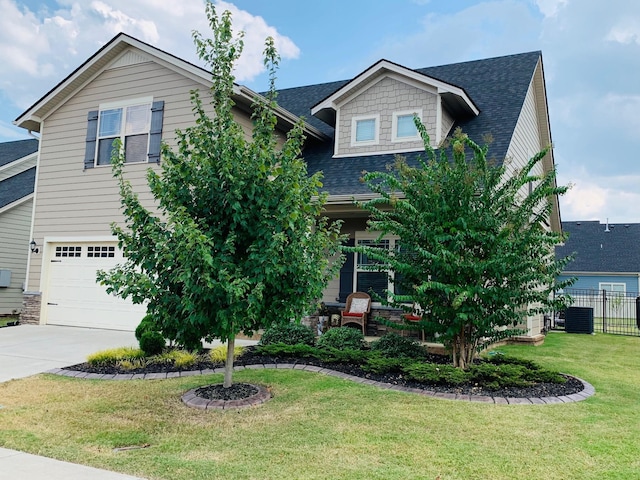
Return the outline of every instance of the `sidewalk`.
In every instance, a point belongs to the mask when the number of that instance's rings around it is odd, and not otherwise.
[[[135,477],[85,466],[68,463],[12,450],[0,448],[0,479],[32,480],[30,479],[48,480],[144,480],[139,477]]]
[[[137,344],[133,332],[102,330],[52,326],[19,325],[0,329],[0,382],[29,376],[52,369],[84,362],[88,354],[104,349]],[[140,478],[42,457],[0,447],[0,480],[89,480],[141,480]],[[3,411],[0,407],[0,425]]]

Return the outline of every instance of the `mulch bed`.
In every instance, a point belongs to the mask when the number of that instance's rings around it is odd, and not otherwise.
[[[465,395],[483,395],[496,397],[523,398],[561,396],[565,396],[577,393],[584,389],[582,382],[572,376],[566,376],[567,382],[563,384],[547,383],[540,383],[533,386],[522,388],[517,387],[496,389],[489,389],[479,384],[447,385],[436,385],[421,383],[409,380],[399,373],[375,374],[363,371],[358,365],[333,363],[326,364],[315,358],[307,358],[259,355],[253,347],[246,347],[241,357],[235,361],[235,365],[274,364],[302,364],[313,365],[376,381],[398,386],[428,390],[443,393],[451,393]],[[117,367],[96,367],[85,363],[64,368],[64,369],[90,373],[105,374],[140,374],[174,372],[182,371],[171,364],[165,363],[150,364],[142,368],[125,370]],[[199,388],[196,395],[212,400],[236,400],[243,399],[255,394],[255,386],[247,384],[233,384],[232,390],[223,388],[220,384]],[[203,370],[219,368],[225,366],[221,363],[202,360],[193,365],[189,370]],[[438,355],[429,355],[427,360],[434,363],[445,364],[449,363],[449,358]]]

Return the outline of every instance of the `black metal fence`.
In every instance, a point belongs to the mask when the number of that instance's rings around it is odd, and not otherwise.
[[[636,292],[614,292],[603,290],[575,289],[565,289],[564,294],[570,295],[573,300],[572,307],[593,308],[593,321],[594,331],[598,332],[622,335],[640,336],[640,294]],[[550,329],[565,329],[566,312],[556,312],[553,319],[550,319]]]

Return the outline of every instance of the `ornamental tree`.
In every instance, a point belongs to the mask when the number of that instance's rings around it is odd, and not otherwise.
[[[331,223],[321,215],[326,196],[320,193],[321,174],[309,176],[301,154],[304,138],[302,123],[297,124],[287,135],[285,143],[278,147],[276,136],[275,70],[279,59],[272,40],[267,38],[264,60],[269,72],[270,88],[266,98],[256,98],[253,107],[254,130],[251,139],[247,138],[232,112],[234,83],[232,69],[242,50],[242,36],[233,37],[229,11],[218,17],[212,4],[208,2],[206,10],[214,39],[203,38],[197,31],[193,35],[199,56],[212,70],[211,103],[212,115],[208,115],[197,91],[191,93],[195,121],[193,126],[176,132],[177,150],[163,144],[161,172],[148,170],[148,182],[159,212],[153,213],[142,206],[125,175],[123,153],[113,158],[113,173],[119,185],[126,226],[111,225],[125,254],[125,262],[109,271],[98,273],[98,280],[112,292],[135,303],[148,302],[148,310],[157,329],[167,338],[189,347],[201,346],[201,340],[219,339],[228,345],[224,387],[232,384],[234,340],[239,332],[249,334],[275,323],[299,319],[321,295],[329,279],[336,274],[340,262],[329,263],[329,258],[339,252],[339,223]]]
[[[378,198],[358,204],[370,213],[368,230],[400,237],[399,247],[394,251],[365,246],[352,248],[378,261],[370,269],[388,270],[394,289],[379,301],[409,311],[415,308],[422,313],[422,320],[418,326],[437,338],[452,352],[454,366],[465,368],[473,359],[475,353],[490,343],[522,332],[520,326],[527,316],[550,311],[561,306],[563,299],[552,295],[554,291],[569,285],[572,281],[557,283],[556,278],[570,258],[556,261],[553,247],[563,241],[564,235],[549,228],[546,223],[551,207],[551,196],[564,194],[568,188],[556,186],[555,171],[537,174],[537,167],[549,150],[547,148],[536,155],[519,171],[507,176],[505,165],[493,165],[488,159],[488,147],[479,145],[457,130],[448,149],[442,148],[439,155],[431,148],[425,127],[416,118],[416,124],[424,142],[426,158],[420,158],[416,167],[410,166],[400,157],[391,171],[365,173],[364,180]],[[446,150],[452,153],[452,159],[447,158]]]

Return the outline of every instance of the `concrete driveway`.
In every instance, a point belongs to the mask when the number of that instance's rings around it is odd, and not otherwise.
[[[126,346],[137,346],[134,332],[45,325],[20,325],[11,327],[0,328],[0,383],[16,378],[21,378],[44,372],[51,369],[64,367],[84,362],[89,354],[105,349]]]

